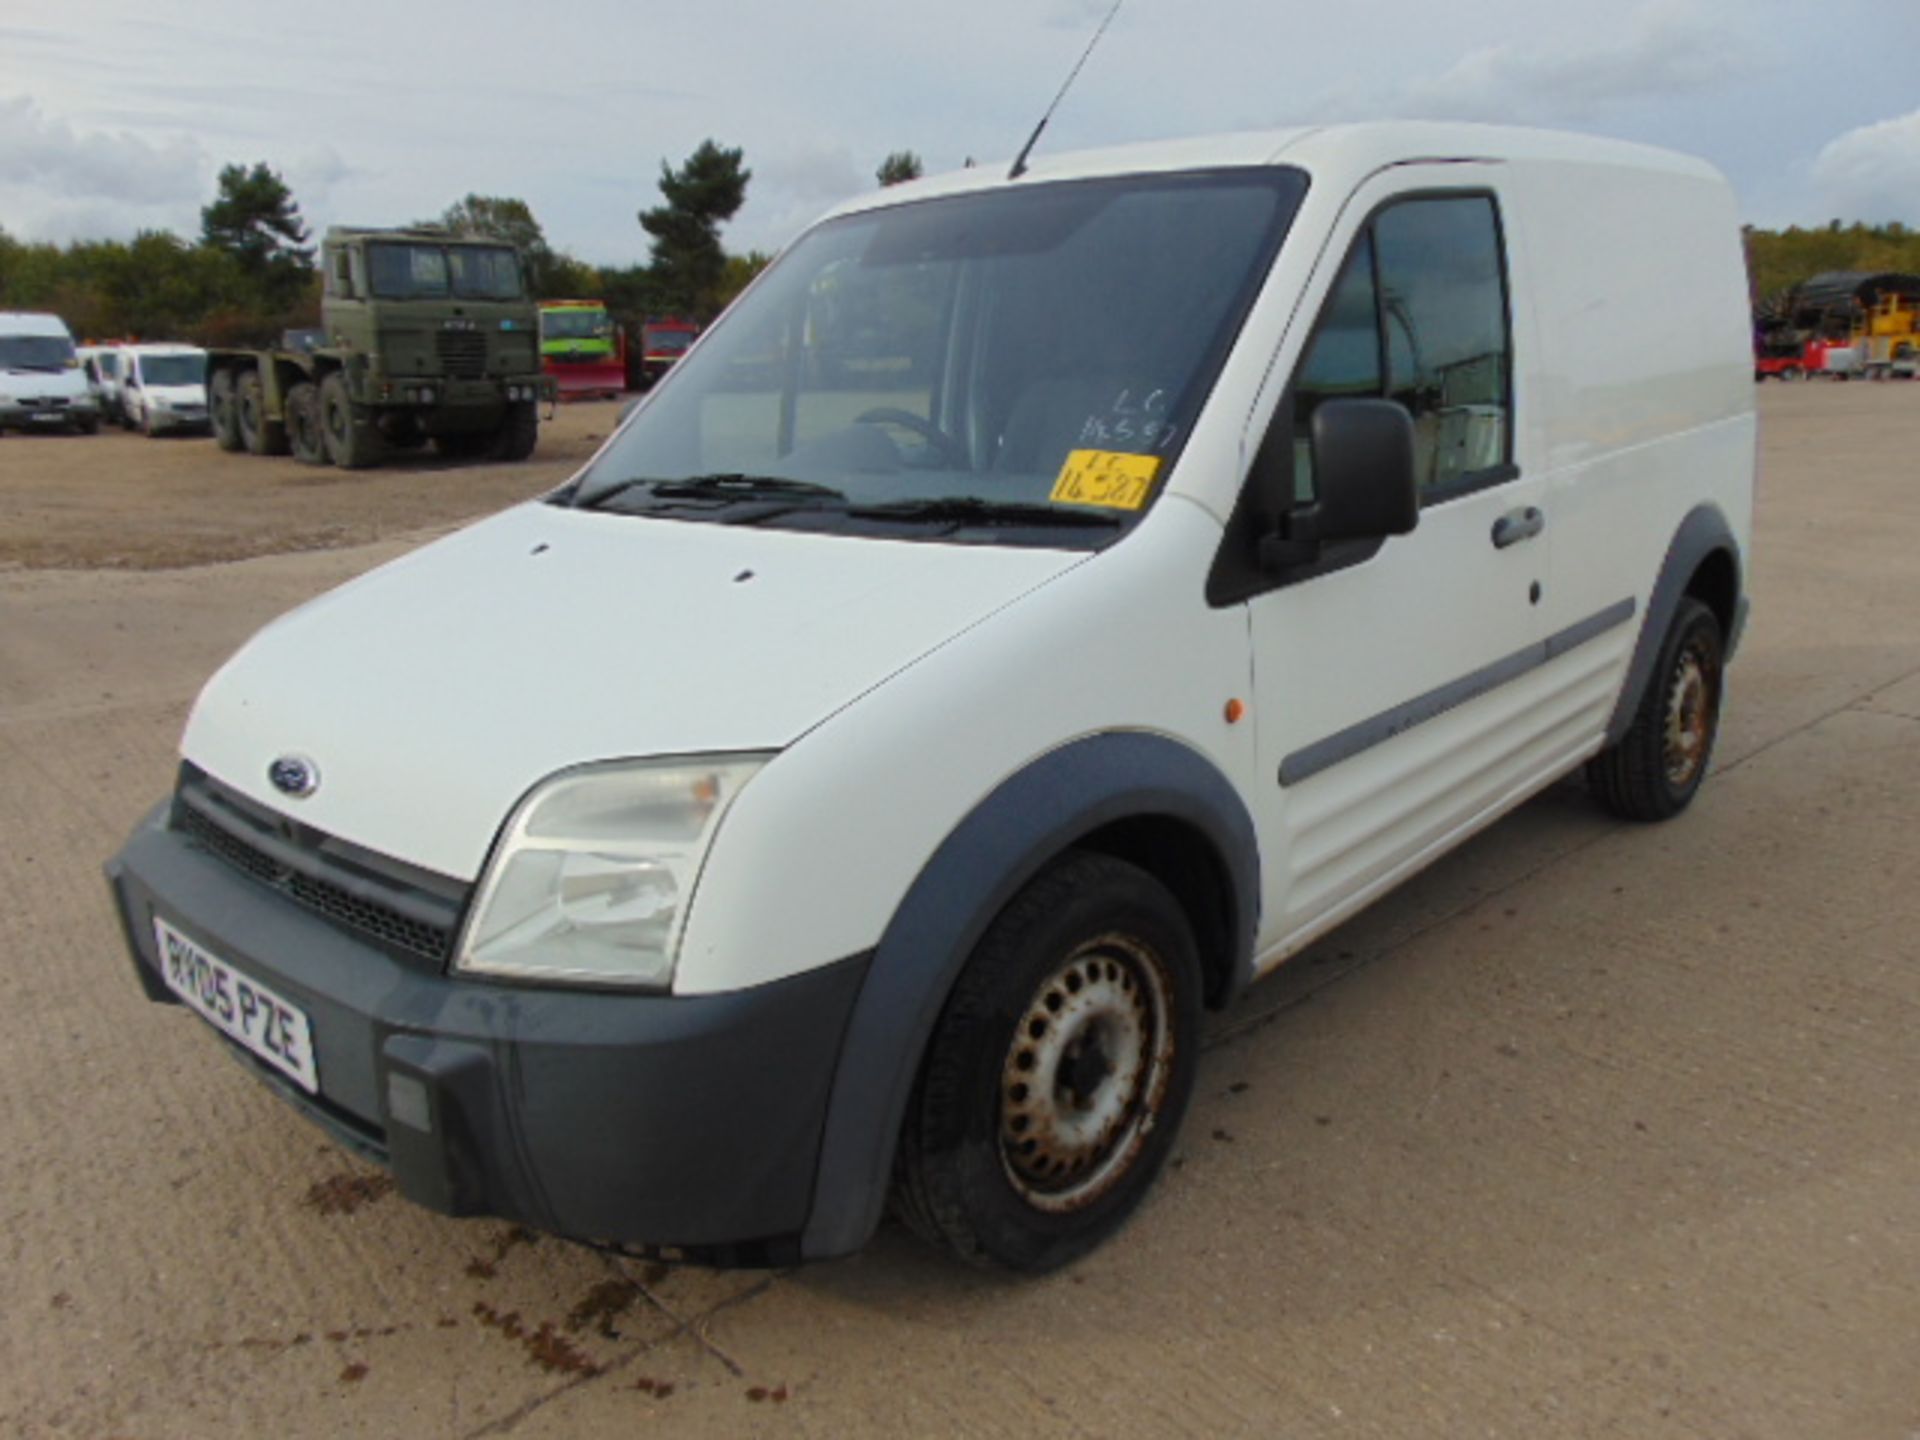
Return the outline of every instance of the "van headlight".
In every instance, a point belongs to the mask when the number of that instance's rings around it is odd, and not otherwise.
[[[538,785],[516,808],[487,868],[454,961],[458,972],[525,979],[666,989],[670,984],[693,887],[718,826],[740,788],[771,756],[761,754],[686,758],[669,761],[600,765],[564,772]]]

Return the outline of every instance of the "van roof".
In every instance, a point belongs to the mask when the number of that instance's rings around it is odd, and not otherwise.
[[[204,348],[181,342],[141,342],[114,347],[126,352],[144,356],[151,355],[170,355],[174,354],[201,355],[205,353]]]
[[[18,335],[47,335],[71,338],[70,332],[64,322],[56,315],[40,312],[0,311],[0,332]]]
[[[1034,153],[1022,178],[1008,180],[1009,161],[1001,160],[887,188],[854,199],[831,213],[845,214],[923,198],[1059,180],[1208,169],[1288,165],[1351,184],[1387,166],[1422,161],[1551,161],[1593,164],[1718,180],[1718,172],[1704,161],[1661,148],[1561,131],[1456,122],[1385,121],[1234,133],[1150,142],[1061,154]]]

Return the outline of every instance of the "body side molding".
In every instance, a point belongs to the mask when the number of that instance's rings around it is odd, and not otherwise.
[[[1456,679],[1305,746],[1283,757],[1277,778],[1282,786],[1294,785],[1485,694],[1521,676],[1630,620],[1636,610],[1635,600],[1629,596],[1556,633]]]

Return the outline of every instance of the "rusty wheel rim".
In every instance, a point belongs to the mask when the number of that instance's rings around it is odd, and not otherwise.
[[[1079,947],[1041,983],[1017,1025],[1004,1062],[1001,1077],[1000,1146],[1004,1172],[1023,1200],[1041,1210],[1059,1214],[1085,1207],[1113,1189],[1123,1179],[1142,1150],[1165,1103],[1174,1060],[1170,1006],[1171,988],[1164,960],[1133,937],[1109,933]]]
[[[1664,756],[1666,777],[1669,785],[1679,790],[1691,784],[1703,768],[1712,731],[1713,709],[1713,686],[1707,663],[1697,647],[1689,647],[1682,653],[1669,686],[1666,711]]]

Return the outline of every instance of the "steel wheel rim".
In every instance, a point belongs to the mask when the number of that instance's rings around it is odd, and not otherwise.
[[[1712,685],[1705,658],[1696,646],[1689,646],[1680,656],[1668,689],[1665,723],[1665,772],[1669,785],[1677,789],[1686,787],[1696,778],[1704,763],[1711,733],[1713,706]]]
[[[1003,1170],[1021,1199],[1043,1212],[1062,1213],[1084,1208],[1112,1190],[1129,1172],[1152,1131],[1167,1097],[1174,1057],[1170,979],[1162,957],[1133,937],[1109,933],[1082,944],[1038,986],[1016,1027],[1002,1067],[998,1134]]]

